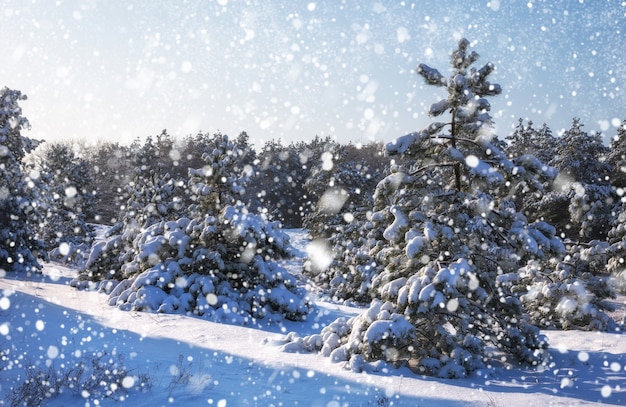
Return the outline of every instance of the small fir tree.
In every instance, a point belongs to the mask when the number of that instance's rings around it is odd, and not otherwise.
[[[48,185],[48,192],[46,196],[47,211],[45,220],[41,225],[41,234],[51,258],[56,260],[80,262],[86,254],[93,238],[93,230],[86,221],[93,216],[91,212],[94,200],[94,196],[90,188],[93,184],[92,174],[88,161],[77,155],[69,144],[55,143],[44,148],[40,155],[39,165],[42,181]]]

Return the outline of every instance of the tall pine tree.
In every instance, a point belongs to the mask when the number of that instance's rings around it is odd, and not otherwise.
[[[487,346],[496,346],[515,360],[535,364],[541,363],[546,340],[530,321],[515,290],[518,270],[531,262],[544,263],[563,252],[563,246],[550,225],[543,223],[529,224],[510,198],[516,190],[541,188],[543,179],[553,178],[557,172],[529,156],[510,161],[499,147],[503,144],[494,135],[488,97],[501,93],[500,86],[487,81],[495,66],[489,63],[477,69],[472,66],[478,59],[478,53],[469,50],[469,41],[461,39],[451,58],[453,73],[448,79],[437,70],[421,63],[416,71],[429,84],[446,89],[448,97],[430,106],[429,114],[434,117],[449,117],[446,121],[433,123],[423,130],[399,138],[386,146],[386,153],[404,157],[377,186],[372,224],[381,235],[370,253],[378,267],[378,274],[372,278],[372,295],[376,297],[368,311],[348,321],[339,320],[324,329],[322,335],[327,341],[316,341],[311,337],[285,345],[289,350],[301,346],[320,349],[335,360],[349,362],[355,370],[365,360],[382,359],[396,363],[407,363],[420,373],[445,377],[461,377],[482,366]]]

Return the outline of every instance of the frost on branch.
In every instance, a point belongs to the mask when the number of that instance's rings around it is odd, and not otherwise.
[[[438,116],[446,112],[450,107],[450,103],[446,100],[445,99],[430,105],[429,110],[428,112],[429,116]]]
[[[430,67],[423,63],[418,65],[416,69],[417,74],[423,77],[428,84],[438,86],[442,86],[446,85],[446,81],[444,76],[436,69]]]
[[[417,149],[422,144],[428,143],[439,144],[439,142],[432,140],[432,136],[437,134],[447,124],[443,123],[435,122],[418,132],[413,132],[397,138],[385,145],[385,153],[390,156],[395,155],[405,155],[414,145]]]

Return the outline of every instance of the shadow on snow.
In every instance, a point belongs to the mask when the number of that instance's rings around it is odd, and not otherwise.
[[[35,296],[17,291],[9,296],[11,306],[6,310],[0,310],[1,321],[9,323],[10,330],[0,345],[4,352],[10,349],[10,358],[16,365],[0,371],[0,396],[5,400],[10,388],[21,384],[24,364],[67,363],[98,352],[123,355],[126,367],[140,374],[147,373],[152,381],[152,388],[147,393],[131,392],[127,398],[135,406],[162,404],[207,405],[208,401],[226,400],[234,405],[268,405],[281,402],[285,405],[315,405],[324,406],[333,401],[355,405],[434,405],[463,406],[468,404],[461,401],[442,399],[417,398],[396,393],[384,388],[380,379],[358,376],[358,380],[349,380],[324,371],[316,371],[277,360],[270,363],[212,349],[210,342],[201,346],[173,339],[154,337],[108,326],[98,321],[94,316],[61,306]],[[51,359],[49,351],[51,347],[55,348],[55,357]],[[199,333],[203,328],[201,319],[197,319]],[[383,404],[390,401],[394,404]]]

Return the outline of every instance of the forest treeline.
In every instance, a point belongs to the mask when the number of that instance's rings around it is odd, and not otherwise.
[[[370,207],[376,185],[384,174],[402,158],[385,156],[382,143],[356,144],[341,144],[328,137],[286,144],[273,139],[259,148],[251,145],[247,134],[243,132],[232,139],[243,153],[238,159],[242,168],[248,168],[252,181],[242,192],[240,199],[255,210],[267,214],[268,218],[280,221],[285,228],[298,228],[304,225],[317,237],[331,233],[327,219],[322,220],[329,197],[341,204],[341,213],[351,213],[359,208]],[[586,131],[579,119],[574,118],[570,128],[557,137],[546,123],[536,127],[533,122],[520,119],[515,129],[499,143],[508,156],[534,156],[546,165],[557,168],[559,177],[541,194],[520,192],[515,201],[532,220],[542,219],[555,226],[562,237],[577,241],[606,240],[621,211],[621,202],[626,186],[626,121],[617,129],[608,146],[603,143],[604,135],[596,131]],[[33,167],[50,178],[49,183],[55,187],[58,206],[67,206],[66,188],[74,187],[77,193],[70,198],[86,203],[78,206],[86,222],[113,225],[128,211],[127,202],[141,178],[147,174],[152,176],[170,174],[167,183],[185,185],[189,169],[203,167],[202,153],[212,145],[213,134],[200,133],[177,140],[164,130],[159,134],[126,145],[116,142],[100,142],[94,145],[78,140],[43,143],[29,159]],[[184,207],[190,204],[188,193],[179,196]]]
[[[278,140],[271,140],[259,148],[251,145],[247,134],[243,132],[231,138],[242,153],[237,159],[239,167],[247,169],[252,180],[241,194],[240,199],[256,211],[265,213],[271,220],[279,220],[285,228],[301,228],[308,214],[314,212],[316,204],[330,184],[359,191],[350,200],[350,205],[360,205],[359,199],[368,199],[390,160],[383,155],[382,143],[372,143],[364,145],[340,144],[328,137],[324,138],[316,137],[309,141],[285,144]],[[164,130],[159,134],[126,145],[116,142],[100,142],[94,146],[78,140],[44,143],[31,158],[35,167],[59,175],[54,182],[62,186],[74,185],[79,195],[90,203],[81,207],[87,222],[111,225],[122,219],[128,209],[127,202],[142,177],[169,175],[168,182],[173,185],[186,184],[189,170],[205,166],[201,155],[212,147],[215,134],[200,133],[176,139]],[[180,195],[181,205],[187,206],[191,203],[188,194]],[[65,200],[61,193],[58,199]]]

